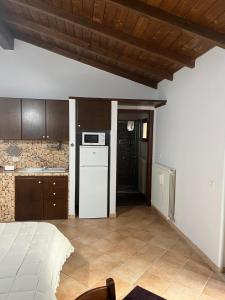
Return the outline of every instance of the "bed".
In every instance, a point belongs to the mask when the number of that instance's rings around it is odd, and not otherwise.
[[[13,223],[0,223],[0,300],[56,300],[55,292],[59,283],[60,272],[65,261],[74,250],[68,239],[52,224],[39,222],[18,222]]]

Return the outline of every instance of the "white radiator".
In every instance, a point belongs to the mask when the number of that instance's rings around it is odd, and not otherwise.
[[[175,194],[176,176],[176,172],[174,169],[155,163],[157,164],[153,164],[152,183],[152,205],[158,210],[167,218],[173,221],[174,221],[175,209]]]

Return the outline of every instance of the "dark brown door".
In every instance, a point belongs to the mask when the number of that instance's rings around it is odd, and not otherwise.
[[[137,137],[138,131],[137,133],[138,127],[138,122],[135,121],[134,131],[127,131],[127,121],[118,121],[118,134],[117,157],[117,170],[118,190],[122,189],[137,190],[138,180],[138,144],[137,140],[138,136]]]
[[[69,139],[69,101],[46,100],[46,138],[51,140],[62,141],[68,141]]]
[[[83,99],[77,101],[77,123],[78,129],[83,130],[89,131],[110,130],[111,128],[111,102],[107,100],[89,100]]]
[[[45,131],[45,100],[22,99],[22,139],[28,139],[34,140],[34,139],[38,140],[47,138],[46,137]]]
[[[30,176],[26,177],[19,176],[15,178],[15,217],[16,221],[39,220],[43,219],[43,177],[34,177]]]
[[[50,176],[52,177],[45,177],[44,180],[44,192],[45,214],[45,219],[51,220],[54,219],[63,219],[67,218],[68,214],[67,212],[68,208],[68,180],[67,176],[59,177],[60,176],[54,177]]]
[[[1,140],[6,139],[12,139],[14,140],[21,139],[21,103],[20,99],[15,99],[3,98],[5,99],[0,99],[0,138]]]

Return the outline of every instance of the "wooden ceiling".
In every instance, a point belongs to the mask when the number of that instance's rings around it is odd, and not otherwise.
[[[173,80],[173,75],[176,71],[185,66],[190,68],[194,67],[196,58],[215,46],[225,47],[225,0],[144,0],[140,1],[132,0],[0,0],[0,45],[5,49],[13,49],[13,40],[16,38],[73,59],[157,89],[157,83],[164,79]]]

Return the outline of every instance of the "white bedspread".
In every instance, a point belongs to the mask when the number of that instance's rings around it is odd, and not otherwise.
[[[66,260],[74,250],[70,242],[55,226],[48,223],[28,222],[0,223],[0,300],[56,300],[55,294],[59,281],[59,276],[63,265]]]

